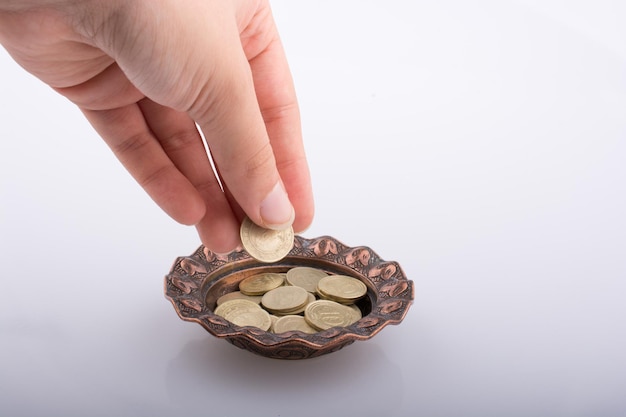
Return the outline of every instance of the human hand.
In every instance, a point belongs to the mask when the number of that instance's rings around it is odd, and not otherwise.
[[[224,253],[239,245],[239,225],[244,213],[261,226],[278,230],[292,225],[297,233],[309,226],[313,216],[313,200],[309,174],[302,141],[299,113],[293,82],[267,0],[184,0],[83,0],[0,0],[0,42],[20,65],[76,104],[129,172],[163,210],[180,223],[195,225],[203,244],[213,251]],[[216,168],[214,172],[197,127],[202,131]]]

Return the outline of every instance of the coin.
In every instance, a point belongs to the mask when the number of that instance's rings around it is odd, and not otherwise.
[[[301,287],[312,293],[316,292],[318,282],[322,278],[328,276],[327,272],[311,267],[294,267],[287,271],[286,280],[290,285]]]
[[[239,289],[243,294],[255,296],[262,295],[271,290],[281,286],[284,282],[284,276],[280,274],[266,272],[268,273],[262,273],[251,276],[243,280],[239,284]]]
[[[282,286],[267,292],[262,296],[261,305],[266,309],[274,314],[289,313],[302,308],[306,305],[309,299],[309,293],[304,289],[300,287],[288,286]]]
[[[304,317],[311,326],[319,330],[324,330],[338,326],[345,327],[355,322],[355,313],[353,309],[349,307],[333,301],[327,300],[318,300],[308,304],[304,312]]]
[[[314,301],[316,301],[316,298],[314,294],[310,293],[308,293],[308,299],[305,305],[304,304],[301,308],[291,311],[287,312],[283,312],[282,315],[289,314],[294,315],[298,315],[304,312],[307,305]]]
[[[304,312],[307,305],[316,300],[316,296],[312,294],[307,292],[308,296],[308,298],[306,302],[300,307],[292,310],[278,311],[274,311],[270,312],[276,315],[281,317],[287,315],[300,315]]]
[[[330,275],[319,280],[317,287],[317,292],[321,297],[339,302],[345,304],[351,304],[364,296],[367,292],[367,286],[361,281],[355,278],[343,275]]]
[[[253,296],[244,294],[240,291],[232,291],[234,292],[227,293],[219,297],[216,302],[218,306],[224,302],[235,299],[244,299],[260,304],[261,300],[261,296]]]
[[[284,258],[290,252],[293,247],[294,241],[294,233],[292,227],[280,231],[262,228],[254,223],[247,217],[243,221],[240,230],[240,236],[244,248],[252,257],[261,262],[268,263],[276,262]]]
[[[274,324],[273,329],[274,333],[281,333],[295,330],[300,331],[311,334],[319,331],[308,324],[304,317],[297,315],[288,315],[278,318]]]
[[[269,330],[272,323],[269,313],[261,308],[258,304],[248,300],[238,299],[226,301],[217,307],[214,312],[215,314],[220,316],[234,324],[240,326],[253,326],[261,329],[265,331]]]

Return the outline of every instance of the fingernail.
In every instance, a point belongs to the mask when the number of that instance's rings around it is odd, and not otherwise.
[[[261,204],[260,209],[261,218],[265,227],[274,230],[282,230],[287,228],[292,225],[295,217],[294,209],[289,200],[286,192],[281,182],[279,181],[265,198]]]

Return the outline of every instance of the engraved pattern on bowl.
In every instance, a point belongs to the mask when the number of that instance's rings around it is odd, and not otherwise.
[[[198,323],[214,336],[224,339],[238,347],[266,357],[281,359],[302,359],[314,357],[337,351],[357,340],[369,340],[389,324],[399,324],[403,320],[414,300],[413,282],[407,279],[398,262],[382,260],[371,248],[365,246],[348,247],[329,235],[311,239],[295,236],[293,248],[286,257],[275,263],[263,263],[254,259],[244,250],[232,252],[224,255],[216,254],[201,246],[191,255],[177,258],[165,279],[165,295],[172,303],[175,310],[181,319]],[[310,334],[299,331],[293,331],[277,334],[249,326],[240,327],[214,314],[217,299],[224,294],[237,290],[239,282],[248,277],[263,272],[276,272],[283,273],[296,266],[307,266],[323,270],[329,273],[347,275],[361,280],[367,287],[367,295],[356,304],[363,313],[361,319],[347,327],[336,327]]]

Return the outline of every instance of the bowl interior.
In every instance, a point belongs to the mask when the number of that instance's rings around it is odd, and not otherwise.
[[[368,288],[366,296],[359,300],[356,304],[364,317],[371,312],[372,306],[376,301],[376,292],[371,282],[351,268],[321,259],[316,259],[293,256],[288,256],[276,264],[262,264],[252,259],[235,266],[222,268],[207,277],[202,288],[206,308],[211,312],[215,311],[217,299],[223,295],[238,290],[239,282],[251,276],[262,273],[283,273],[294,267],[305,266],[321,270],[329,274],[338,274],[350,276],[361,280]]]

